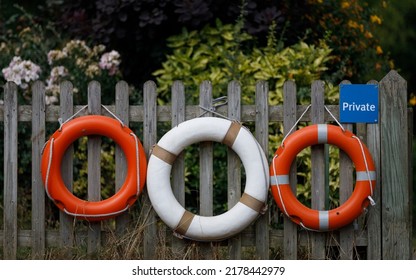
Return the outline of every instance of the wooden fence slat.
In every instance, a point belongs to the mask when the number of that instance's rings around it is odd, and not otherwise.
[[[40,259],[44,257],[45,251],[45,192],[42,181],[40,168],[42,148],[45,142],[45,87],[43,83],[37,80],[32,87],[32,167],[32,234],[33,232],[32,241],[32,259]]]
[[[267,82],[261,81],[256,84],[256,93],[255,91],[256,99],[256,111],[255,136],[257,140],[264,152],[264,153],[268,154],[269,132],[268,127],[269,129],[268,108],[269,110],[268,101],[268,92],[269,90]],[[269,215],[263,215],[259,217],[256,223],[256,252],[259,259],[269,259]]]
[[[175,197],[180,204],[185,208],[185,152],[181,152],[177,157],[172,167],[172,186]],[[172,128],[185,121],[185,93],[184,84],[179,81],[175,81],[172,86],[172,125],[171,123]],[[177,252],[182,252],[186,247],[186,241],[178,238],[174,238],[172,243],[173,249]]]
[[[294,81],[286,81],[283,88],[284,100],[284,117],[283,121],[284,133],[285,137],[287,135],[294,124],[296,123],[297,119],[296,111],[297,107],[297,92],[296,85]],[[284,235],[283,254],[285,259],[297,259],[298,236],[297,229],[297,225],[284,215]],[[297,185],[297,177],[296,158],[291,167],[289,177],[290,175],[290,180],[291,186],[293,193],[296,193]]]
[[[156,84],[152,81],[144,83],[143,92],[144,111],[143,132],[143,145],[146,153],[149,157],[153,145],[157,143],[157,97]],[[151,205],[150,200],[146,192],[142,196],[142,212],[145,213],[145,221],[143,249],[144,251],[144,259],[155,259],[156,255],[155,244],[157,244],[157,233],[156,214]]]
[[[408,183],[409,177],[406,159],[408,158],[408,140],[407,131],[408,127],[407,116],[407,85],[405,80],[395,71],[392,71],[380,81],[380,113],[381,135],[381,168],[382,172],[381,176],[382,188],[382,237],[383,259],[410,259],[412,255],[408,240],[411,239],[410,233],[411,223],[409,215],[409,211],[410,203],[409,198]]]
[[[71,82],[67,81],[60,84],[60,117],[63,122],[67,120],[74,114],[73,105],[73,86]],[[71,216],[66,214],[62,211],[58,211],[60,212],[60,226],[61,246],[65,248],[72,248],[74,245],[74,222],[73,224],[74,218]],[[73,159],[74,149],[73,145],[70,145],[65,153],[61,163],[61,172],[63,181],[70,192],[74,191],[73,190]],[[71,258],[72,254],[71,250],[65,250],[65,257],[69,259]]]
[[[340,183],[339,188],[340,206],[351,196],[353,189],[353,165],[351,160],[347,154],[341,150],[339,152],[339,177]],[[340,231],[340,259],[347,260],[353,259],[354,241],[354,228],[353,223],[344,227],[342,231]],[[344,123],[343,126],[346,130],[352,131],[353,125]],[[344,81],[340,84],[352,84],[348,81]]]
[[[127,83],[123,81],[121,81],[116,84],[115,93],[115,113],[118,118],[125,124],[123,125],[129,126],[129,87]],[[116,145],[115,158],[115,192],[119,191],[125,180],[127,171],[127,164],[125,159],[125,155],[123,151],[118,144]],[[118,236],[122,236],[127,229],[128,224],[130,220],[128,211],[125,212],[115,218],[116,222],[116,232]]]
[[[100,201],[101,197],[101,170],[100,166],[101,160],[101,136],[88,136],[88,145],[87,143],[88,153],[88,201]],[[101,115],[101,87],[99,83],[95,81],[91,81],[88,86],[88,113],[92,115]],[[101,243],[101,221],[96,222],[90,222],[88,229],[88,241],[87,252],[90,254],[94,254],[99,251]]]
[[[367,222],[367,234],[368,238],[367,253],[367,260],[380,260],[382,257],[382,250],[381,246],[382,242],[381,225],[381,178],[381,167],[380,162],[381,152],[380,147],[381,143],[380,128],[380,110],[379,112],[378,123],[374,124],[367,124],[367,146],[371,155],[373,159],[376,171],[376,184],[373,197],[377,205],[372,206],[368,209]],[[369,84],[378,84],[378,82],[374,81],[370,81]],[[380,97],[379,99],[379,105],[380,103]]]
[[[213,143],[209,141],[205,142],[201,142],[200,145],[200,208],[200,215],[207,216],[213,216]],[[212,86],[210,82],[204,81],[200,86],[200,105],[206,108],[210,109],[212,106]],[[202,117],[212,116],[212,114],[201,109],[201,113],[205,114]]]
[[[325,201],[326,197],[325,188],[325,145],[315,145],[311,147],[311,162],[312,166],[311,170],[312,178],[311,184],[312,202],[312,209],[321,210],[325,210]],[[324,115],[325,111],[324,104],[324,85],[323,81],[314,81],[311,88],[312,89],[311,98],[311,119],[313,124],[324,124]],[[325,233],[313,232],[312,235],[312,259],[325,259]]]
[[[241,162],[237,154],[230,148],[228,148],[227,161],[227,165],[228,173],[227,171],[228,192],[227,199],[228,209],[230,209],[239,202],[241,195]],[[232,120],[241,121],[241,86],[237,81],[233,81],[228,84],[228,117]],[[237,235],[231,238],[228,243],[229,249],[229,253],[230,259],[236,260],[241,259],[242,250],[241,245],[241,234],[237,234]]]
[[[200,142],[199,147],[200,151],[199,155],[200,177],[199,179],[200,183],[199,187],[200,195],[200,215],[205,216],[213,216],[213,143],[209,141],[204,142]],[[210,81],[203,81],[200,86],[200,106],[209,109],[212,107],[212,86]],[[201,243],[201,257],[204,259],[211,259],[214,257],[209,243]],[[200,114],[204,114],[200,117],[211,117],[213,114],[201,108]]]
[[[3,259],[16,259],[17,255],[17,222],[18,218],[17,213],[17,199],[18,177],[18,126],[18,109],[17,86],[11,82],[7,82],[4,88],[4,218],[3,216],[4,224],[3,255]]]

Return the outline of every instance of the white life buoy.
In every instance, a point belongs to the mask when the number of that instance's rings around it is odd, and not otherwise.
[[[269,175],[267,158],[259,144],[250,132],[238,123],[224,119],[212,117],[206,117],[192,119],[182,123],[168,131],[154,147],[148,163],[147,182],[147,188],[148,194],[155,211],[164,222],[179,235],[189,239],[201,241],[216,241],[228,238],[240,232],[254,221],[264,211],[268,195]],[[239,202],[226,212],[216,216],[204,216],[196,215],[188,211],[176,200],[171,187],[170,176],[172,165],[176,158],[187,146],[202,141],[212,141],[224,143],[237,153],[241,160],[246,172],[246,183],[243,194]]]

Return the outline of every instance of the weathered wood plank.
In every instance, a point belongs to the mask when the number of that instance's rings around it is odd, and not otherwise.
[[[311,183],[312,203],[312,209],[319,210],[325,210],[325,200],[327,195],[325,191],[325,174],[326,170],[325,159],[325,145],[315,145],[311,147],[312,180]],[[311,89],[311,119],[313,124],[320,124],[324,123],[325,108],[324,107],[324,81],[313,81]],[[312,259],[316,259],[320,260],[326,258],[325,249],[325,241],[326,233],[314,232],[312,234],[312,249],[311,253]]]
[[[143,122],[144,116],[144,110],[143,105],[129,105],[129,118],[130,122]],[[256,116],[255,105],[242,104],[242,115],[241,120],[244,122],[254,122]],[[159,105],[156,110],[159,123],[160,122],[170,122],[172,113],[170,105]],[[53,105],[46,106],[46,122],[55,122],[60,116],[59,106]],[[30,105],[23,105],[18,108],[19,122],[30,122],[32,110]],[[269,118],[278,121],[283,121],[283,105],[276,105],[272,106],[269,106]],[[198,117],[200,114],[200,109],[198,105],[187,105],[185,119],[187,120]],[[327,105],[335,117],[339,119],[339,114],[338,105]],[[297,105],[297,115],[299,116],[306,109],[307,105]],[[217,112],[223,115],[227,115],[227,106],[217,108]],[[311,114],[305,114],[300,121],[311,121]],[[0,105],[0,123],[3,119],[4,105]],[[325,122],[333,121],[332,117],[326,114],[325,117]],[[77,104],[74,108],[74,112],[76,112],[84,106]],[[114,112],[116,110],[113,104],[106,107]],[[86,112],[81,112],[78,116],[86,115]],[[104,108],[101,113],[105,114]]]
[[[143,145],[146,153],[149,157],[152,148],[157,142],[157,97],[156,84],[151,81],[144,83],[143,94],[144,109],[143,132]],[[152,207],[148,196],[145,191],[142,196],[142,213],[146,213],[144,219],[145,226],[144,231],[144,239],[143,243],[144,257],[146,259],[155,259],[156,255],[155,244],[157,244],[157,231],[156,214]]]
[[[227,161],[228,170],[227,174],[228,188],[228,197],[227,199],[228,209],[230,209],[239,202],[241,195],[241,162],[237,154],[230,148],[228,148]],[[228,86],[228,118],[237,121],[241,121],[241,88],[240,84],[236,81],[231,81]],[[229,239],[228,248],[230,259],[236,260],[241,259],[242,250],[241,245],[241,233]]]
[[[72,82],[66,81],[60,84],[60,117],[62,120],[64,122],[70,118],[74,113],[73,108],[73,87]],[[73,233],[74,229],[74,219],[72,216],[68,215],[61,211],[60,212],[60,230],[61,242],[60,246],[67,248],[72,248],[74,245],[74,237]],[[64,155],[63,159],[61,163],[61,172],[63,181],[70,192],[74,191],[73,190],[73,158],[74,150],[73,145],[70,145]],[[71,250],[65,250],[65,257],[71,258],[72,254]]]
[[[199,145],[200,152],[199,156],[200,176],[199,180],[200,180],[199,188],[200,194],[200,215],[205,216],[213,216],[213,143],[209,141],[204,142],[200,142]],[[200,86],[200,106],[209,109],[212,107],[212,84],[208,81],[203,81]],[[203,243],[201,246],[201,254],[203,259],[214,259],[210,243]],[[212,113],[208,112],[201,108],[200,111],[200,115],[204,114],[200,117],[211,117]]]
[[[410,204],[409,197],[408,184],[409,177],[408,170],[408,140],[407,131],[408,127],[407,114],[407,82],[395,71],[391,71],[388,75],[381,80],[379,84],[380,88],[380,108],[381,138],[381,168],[382,172],[381,176],[382,188],[382,237],[383,259],[410,259],[412,256],[411,247],[409,247],[410,231],[411,223],[409,219],[409,210]]]
[[[339,154],[339,179],[340,183],[339,188],[340,205],[346,202],[347,199],[351,196],[353,189],[354,182],[353,181],[353,165],[351,160],[345,152],[340,149]],[[354,241],[354,228],[353,223],[344,227],[340,232],[340,259],[347,260],[353,259]],[[345,128],[344,129],[352,131],[353,127],[352,124],[345,123],[341,125]],[[352,84],[348,81],[342,81],[341,84]]]
[[[177,157],[172,167],[172,186],[175,197],[182,206],[185,207],[185,152],[181,152]],[[171,124],[172,128],[185,121],[185,93],[184,84],[179,81],[175,81],[172,86],[172,115]],[[178,238],[174,238],[172,243],[173,249],[177,252],[183,252],[186,247],[186,241]]]
[[[4,223],[4,229],[3,252],[4,259],[16,259],[17,253],[17,222],[18,218],[17,213],[18,171],[18,99],[18,90],[16,84],[12,82],[7,82],[4,87],[4,195],[4,215],[3,219]]]
[[[125,124],[123,125],[129,126],[129,86],[125,81],[121,81],[116,84],[115,93],[115,113],[118,118]],[[125,159],[125,155],[123,151],[118,144],[116,145],[115,158],[115,191],[118,192],[124,183],[126,177],[127,169],[127,164]],[[116,224],[116,231],[118,236],[122,236],[125,232],[127,228],[128,224],[130,220],[129,216],[128,211],[125,212],[115,218]]]
[[[373,198],[377,204],[368,208],[367,221],[368,246],[367,247],[367,259],[372,260],[380,260],[382,257],[382,233],[381,206],[382,202],[381,197],[381,172],[380,168],[381,152],[380,148],[381,144],[380,125],[380,110],[379,113],[378,124],[367,124],[367,146],[373,159],[376,171],[376,185],[374,191]],[[375,81],[370,81],[369,84],[379,84]],[[379,103],[380,105],[380,98]]]
[[[292,81],[287,81],[284,85],[283,91],[284,99],[284,121],[283,119],[284,135],[286,136],[297,120],[296,110],[297,108],[297,93],[296,84]],[[284,244],[283,242],[284,258],[287,259],[297,259],[298,236],[297,229],[297,224],[293,223],[285,214],[284,219]],[[290,182],[293,193],[296,194],[297,187],[297,177],[296,158],[291,167],[289,177],[290,175]]]
[[[43,83],[38,81],[33,84],[32,89],[32,140],[32,201],[32,230],[33,234],[32,243],[32,259],[43,259],[45,252],[45,192],[42,181],[40,168],[42,148],[45,142],[45,87]]]
[[[88,136],[87,149],[88,147],[88,168],[88,201],[101,201],[101,170],[100,166],[101,160],[101,136]],[[88,113],[91,115],[101,115],[101,85],[95,81],[91,81],[88,86]],[[100,250],[101,240],[101,222],[90,222],[88,233],[88,245],[87,252],[90,254],[95,254]]]
[[[268,112],[269,108],[268,103],[268,92],[269,90],[267,82],[261,81],[256,84],[256,93],[255,91],[256,100],[255,137],[257,140],[264,153],[268,154],[269,144],[269,133],[268,129],[269,125]],[[256,250],[257,258],[262,259],[269,259],[269,216],[270,215],[266,214],[259,217],[255,225],[256,227]]]

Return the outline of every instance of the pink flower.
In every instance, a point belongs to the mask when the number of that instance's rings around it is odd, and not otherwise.
[[[99,64],[99,67],[104,70],[109,70],[109,75],[115,75],[118,70],[118,66],[119,66],[121,62],[120,59],[120,55],[117,51],[113,50],[110,52],[104,53],[101,57]]]
[[[10,63],[9,66],[3,69],[2,70],[3,75],[6,80],[14,82],[19,86],[24,89],[28,88],[28,83],[35,80],[39,79],[39,75],[41,71],[40,67],[29,60],[22,60],[19,56],[15,56]]]

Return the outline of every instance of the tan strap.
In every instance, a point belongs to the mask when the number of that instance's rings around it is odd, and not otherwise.
[[[165,162],[171,165],[173,165],[174,161],[175,161],[177,156],[174,154],[157,145],[155,145],[152,150],[152,155],[154,155]]]
[[[242,198],[241,196],[240,202],[244,204],[255,211],[261,213],[264,211],[265,206],[264,202],[261,201],[246,193],[243,193]]]
[[[233,144],[240,130],[242,125],[239,123],[235,121],[233,121],[230,126],[222,142],[224,144],[228,146],[228,147],[232,147]]]
[[[182,217],[177,226],[174,230],[177,234],[184,235],[185,235],[195,215],[192,213],[188,211],[185,211]]]

